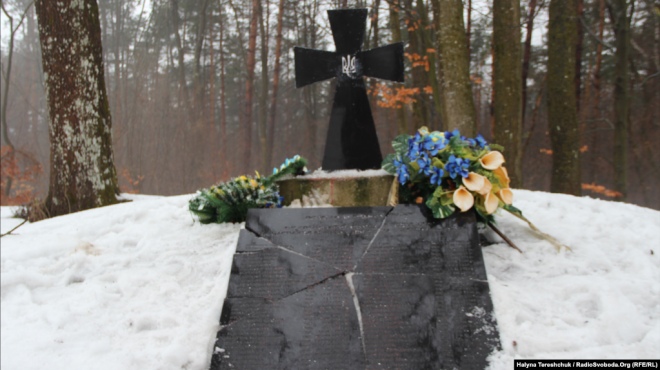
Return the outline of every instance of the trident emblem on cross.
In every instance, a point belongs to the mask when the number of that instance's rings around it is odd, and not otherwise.
[[[357,69],[355,63],[355,56],[347,55],[349,56],[342,57],[342,73],[352,78],[354,78],[355,73],[356,75]]]

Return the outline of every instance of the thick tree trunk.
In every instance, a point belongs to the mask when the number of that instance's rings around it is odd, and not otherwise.
[[[629,64],[630,52],[630,20],[628,16],[628,6],[625,0],[613,0],[611,10],[614,27],[616,44],[615,61],[614,114],[615,112],[614,151],[615,191],[621,192],[622,196],[619,200],[626,200],[628,189],[628,164],[629,138],[630,90]]]
[[[440,21],[439,36],[440,61],[442,80],[441,86],[443,107],[442,111],[444,125],[449,129],[459,129],[462,134],[470,137],[475,135],[476,127],[476,113],[474,105],[469,77],[469,59],[467,47],[467,40],[464,25],[462,0],[438,0]]]
[[[519,0],[495,0],[493,4],[494,34],[494,51],[495,55],[494,62],[495,75],[494,86],[495,95],[494,110],[495,125],[494,132],[494,141],[498,144],[503,145],[506,150],[505,154],[512,187],[522,187],[522,181],[522,80],[522,75],[520,59],[521,49],[520,38],[520,7]]]
[[[574,79],[575,79],[575,62],[577,27],[577,0],[551,0],[549,13],[548,52],[548,122],[552,145],[553,155],[551,191],[576,195],[580,195],[581,189],[579,137]]]
[[[118,191],[116,171],[113,162],[111,120],[104,78],[98,6],[95,0],[57,1],[39,0],[35,2],[38,19],[43,68],[50,120],[51,162],[49,193],[45,204],[50,217],[115,203]]]

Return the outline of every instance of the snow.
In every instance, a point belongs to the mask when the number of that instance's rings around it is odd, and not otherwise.
[[[22,226],[11,235],[1,238],[1,369],[37,369],[48,363],[48,369],[207,369],[230,272],[231,262],[240,225],[202,225],[195,223],[186,207],[191,195],[164,198],[138,197],[134,202],[82,212]],[[3,209],[2,232],[5,232],[6,213]]]
[[[340,179],[371,177],[379,177],[391,175],[388,172],[382,169],[362,170],[341,170],[328,172],[320,168],[308,174],[300,176],[296,176],[297,179]]]
[[[193,220],[186,206],[192,195],[165,197],[125,195],[134,201],[21,226],[9,236],[2,237],[0,265],[1,281],[1,369],[41,369],[46,362],[49,369],[207,369],[229,277],[232,258],[241,224],[201,225]],[[503,350],[491,355],[491,370],[513,369],[513,358],[658,358],[660,354],[660,263],[659,258],[660,212],[631,205],[562,195],[516,190],[514,204],[539,227],[573,249],[558,253],[548,242],[538,239],[523,222],[507,214],[498,214],[499,227],[526,253],[521,254],[500,242],[483,249]],[[11,208],[1,207],[2,234],[21,222],[11,218]]]

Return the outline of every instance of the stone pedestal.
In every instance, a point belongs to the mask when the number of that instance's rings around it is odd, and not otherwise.
[[[303,196],[310,197],[321,197],[325,203],[338,207],[369,206],[386,206],[391,187],[394,180],[394,176],[387,174],[363,177],[357,177],[343,176],[340,171],[337,175],[329,174],[317,177],[311,175],[279,181],[280,193],[284,198],[287,206],[297,199],[303,201]]]

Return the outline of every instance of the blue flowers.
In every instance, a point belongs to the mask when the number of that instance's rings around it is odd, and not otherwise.
[[[476,141],[478,147],[485,148],[488,144],[481,134],[478,134],[475,138],[474,140]]]
[[[440,186],[444,175],[444,170],[435,166],[431,171],[430,183],[433,185]]]
[[[452,179],[456,179],[459,175],[463,178],[467,177],[469,172],[468,170],[469,168],[470,162],[468,159],[457,157],[452,154],[448,159],[447,163],[445,166],[445,168],[449,174]]]
[[[409,174],[407,165],[404,163],[398,158],[394,159],[393,163],[395,168],[396,168],[396,173],[399,181],[401,185],[405,184],[409,179],[410,178],[410,174]]]
[[[421,127],[413,136],[403,135],[396,138],[393,144],[396,152],[385,159],[384,166],[389,173],[395,174],[401,184],[423,184],[431,189],[444,186],[454,187],[461,183],[461,178],[466,178],[473,167],[479,164],[467,158],[481,158],[489,149],[488,144],[481,134],[473,138],[466,138],[457,130],[443,132],[437,131],[430,131],[425,127]]]
[[[474,208],[485,220],[502,206],[511,205],[512,199],[506,168],[502,167],[504,159],[500,152],[491,148],[498,149],[497,145],[490,145],[481,134],[473,138],[466,138],[457,130],[443,132],[430,130],[423,126],[413,135],[398,135],[392,143],[394,153],[387,156],[383,162],[383,168],[389,173],[397,176],[398,181],[402,186],[398,194],[402,203],[424,204],[431,210],[434,218],[445,218],[457,211],[464,212]]]
[[[446,141],[444,135],[434,132],[424,137],[422,144],[423,149],[428,152],[432,156],[436,156],[440,151],[446,147]]]
[[[418,173],[423,173],[428,176],[429,174],[430,176],[431,164],[431,159],[427,153],[423,152],[417,159],[417,163],[419,167],[420,168]]]
[[[445,138],[448,140],[455,136],[460,137],[461,137],[460,133],[458,129],[456,129],[452,131],[446,131],[444,134]]]
[[[412,161],[416,161],[419,157],[423,149],[423,142],[424,140],[421,134],[418,131],[413,138],[412,136],[408,141],[409,149],[408,154],[408,158]]]

